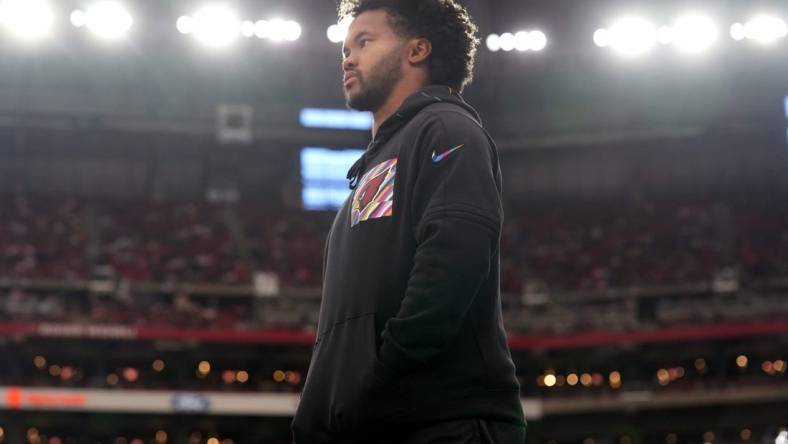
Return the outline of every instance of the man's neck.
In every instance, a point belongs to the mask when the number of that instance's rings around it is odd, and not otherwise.
[[[403,80],[395,86],[385,103],[377,110],[373,112],[373,119],[372,138],[375,139],[379,129],[383,122],[387,119],[399,109],[405,100],[412,94],[426,86],[422,81],[407,81]]]

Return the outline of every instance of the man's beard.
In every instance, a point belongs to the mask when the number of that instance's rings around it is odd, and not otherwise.
[[[346,90],[346,99],[348,107],[359,111],[375,111],[381,107],[386,101],[392,92],[397,81],[401,79],[403,74],[401,63],[399,56],[400,49],[398,47],[386,56],[374,70],[370,72],[369,77],[366,79],[357,71],[357,78],[358,86],[360,91],[351,97]]]

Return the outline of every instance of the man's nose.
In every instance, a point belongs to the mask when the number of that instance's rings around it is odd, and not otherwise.
[[[356,67],[356,63],[354,58],[352,56],[348,56],[343,59],[342,63],[342,67],[344,71],[347,71],[352,69]]]

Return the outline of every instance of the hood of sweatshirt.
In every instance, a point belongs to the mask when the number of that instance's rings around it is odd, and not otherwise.
[[[432,104],[443,102],[455,104],[463,108],[481,125],[481,119],[475,109],[469,105],[457,91],[450,87],[442,85],[429,85],[414,93],[404,100],[402,104],[395,113],[388,117],[380,126],[375,137],[370,143],[364,153],[351,167],[347,174],[350,190],[354,189],[364,173],[367,159],[394,134],[422,109]]]

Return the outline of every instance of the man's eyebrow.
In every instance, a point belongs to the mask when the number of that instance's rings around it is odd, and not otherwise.
[[[352,41],[359,41],[362,37],[366,37],[371,35],[372,34],[368,31],[364,30],[365,31],[361,31],[353,37]]]
[[[362,31],[358,33],[353,40],[357,41],[364,37],[370,36],[372,34],[368,31]]]

